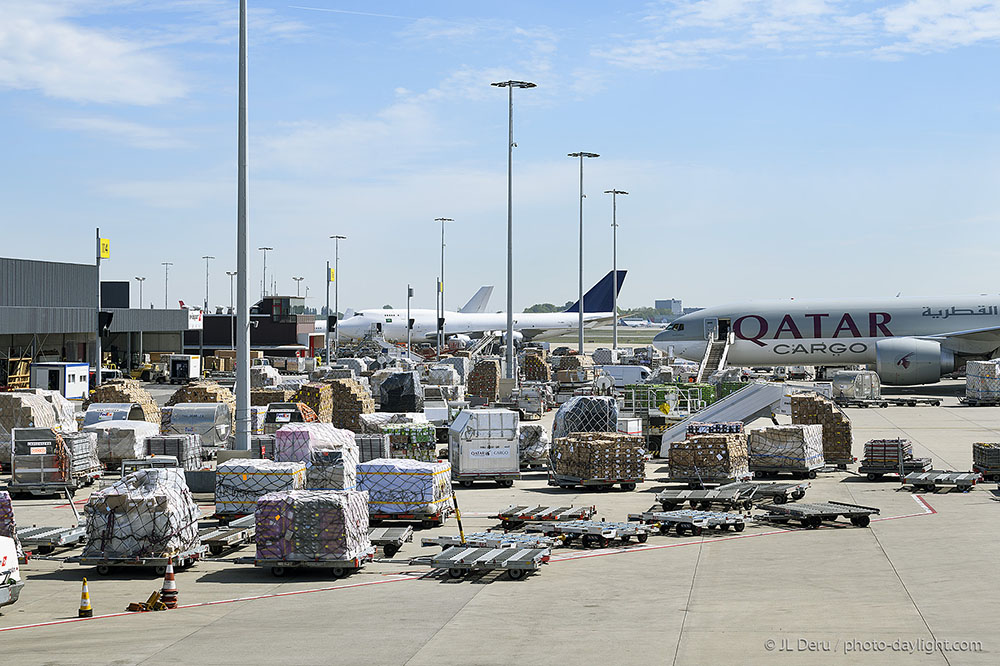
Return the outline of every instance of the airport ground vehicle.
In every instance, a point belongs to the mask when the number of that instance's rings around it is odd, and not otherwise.
[[[597,367],[605,375],[613,379],[615,388],[622,388],[627,385],[631,385],[644,383],[649,380],[652,375],[652,371],[647,367],[636,365],[602,365]]]
[[[24,585],[20,576],[19,563],[14,540],[9,537],[0,536],[0,607],[11,605],[17,602]]]
[[[871,520],[871,515],[880,513],[880,509],[834,501],[819,503],[799,503],[778,505],[774,504],[759,507],[768,513],[756,519],[783,524],[787,524],[792,520],[796,520],[804,527],[811,529],[817,528],[825,521],[835,521],[842,516],[849,519],[852,525],[859,527],[868,527]]]
[[[939,470],[926,471],[909,473],[904,478],[903,483],[912,487],[914,491],[920,491],[933,492],[942,488],[951,488],[964,492],[971,490],[982,477],[978,472],[962,472]]]
[[[579,507],[569,506],[551,506],[539,505],[535,506],[519,505],[511,505],[496,515],[489,517],[499,519],[506,530],[516,529],[528,522],[584,520],[590,519],[596,511],[596,507],[592,506]]]
[[[530,532],[537,532],[560,539],[567,546],[578,540],[584,548],[601,547],[608,547],[614,541],[628,543],[633,537],[642,544],[648,540],[649,530],[643,526],[632,523],[611,522],[588,520],[574,520],[576,521],[528,523],[526,530]]]

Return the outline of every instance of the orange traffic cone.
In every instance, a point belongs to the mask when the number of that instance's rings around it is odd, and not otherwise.
[[[87,580],[85,577],[82,583],[82,591],[79,611],[78,612],[78,617],[83,618],[93,617],[93,611],[90,602]]]
[[[161,592],[161,600],[168,609],[173,609],[177,607],[178,593],[174,571],[172,563],[172,559],[169,559],[166,568],[163,585]]]

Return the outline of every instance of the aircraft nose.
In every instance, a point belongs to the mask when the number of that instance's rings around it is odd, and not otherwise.
[[[654,343],[659,342],[665,342],[671,340],[671,331],[664,330],[654,336],[653,341]]]

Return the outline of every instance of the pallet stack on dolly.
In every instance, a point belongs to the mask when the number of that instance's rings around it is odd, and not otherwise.
[[[898,438],[897,439],[871,440],[865,444],[864,457],[860,462],[859,473],[864,474],[869,481],[875,481],[887,474],[896,474],[902,477],[909,473],[930,471],[932,465],[931,458],[914,458],[912,444],[909,440]]]
[[[717,490],[732,490],[741,489],[751,494],[750,497],[753,503],[761,503],[770,502],[781,504],[802,499],[810,486],[809,482],[794,483],[782,482],[763,483],[741,482],[722,486]]]
[[[973,443],[973,471],[982,475],[983,479],[998,482],[1000,482],[1000,444],[994,443]]]
[[[798,478],[816,478],[817,472],[825,466],[823,451],[823,430],[821,425],[778,425],[753,430],[748,433],[749,470],[753,473],[755,478],[776,477],[783,474],[789,474]]]
[[[624,491],[633,491],[645,478],[645,445],[642,438],[615,432],[572,432],[569,436],[556,438],[550,456],[550,469],[547,481],[548,485],[563,488],[581,487],[600,490],[609,490],[618,484]]]
[[[11,478],[9,488],[12,495],[25,494],[40,496],[62,495],[73,496],[78,489],[92,484],[101,477],[102,472],[97,453],[97,435],[92,432],[59,433],[51,428],[15,428],[12,432]]]
[[[691,508],[710,509],[714,504],[731,511],[739,509],[749,510],[752,506],[757,485],[750,483],[733,483],[713,489],[690,490],[674,489],[667,489],[657,494],[655,498],[664,511],[670,511],[677,508],[687,502]]]
[[[644,526],[628,523],[585,520],[576,521],[529,523],[525,529],[530,532],[538,532],[555,538],[561,541],[564,545],[569,546],[578,541],[585,548],[608,547],[614,540],[626,545],[634,537],[640,544],[647,541],[650,530]]]
[[[368,492],[369,523],[378,526],[384,521],[397,521],[418,524],[426,529],[441,525],[453,511],[451,477],[451,468],[448,462],[431,462],[394,458],[370,460],[357,466],[357,488]]]
[[[940,489],[952,489],[956,491],[969,492],[983,478],[979,472],[962,472],[939,470],[931,470],[924,472],[914,472],[906,475],[903,481],[904,485],[910,486],[914,492],[934,492]]]
[[[539,505],[534,506],[526,505],[511,505],[490,517],[500,520],[505,530],[517,529],[529,522],[562,522],[576,520],[589,520],[596,512],[596,507],[592,506],[578,507],[557,505],[553,506]]]
[[[761,510],[769,512],[762,516],[758,516],[757,520],[786,524],[793,520],[797,521],[804,527],[811,529],[817,528],[825,521],[835,521],[842,516],[849,519],[852,525],[859,527],[869,527],[871,515],[880,513],[880,509],[834,501],[819,503],[800,503],[779,505],[775,504],[760,506]]]
[[[672,529],[678,536],[689,532],[695,536],[699,536],[707,529],[717,529],[721,531],[727,531],[731,528],[737,532],[743,531],[746,525],[744,517],[739,514],[707,511],[689,510],[659,511],[654,507],[648,512],[628,514],[628,520],[644,524],[657,529],[663,535],[667,535]]]
[[[483,573],[494,571],[504,571],[510,580],[520,580],[537,571],[549,560],[551,552],[549,548],[526,548],[516,547],[482,548],[463,546],[454,546],[446,549],[438,555],[414,558],[408,562],[412,565],[425,565],[435,569],[445,569],[450,577],[457,579],[476,572]]]
[[[686,439],[672,443],[669,452],[669,475],[671,482],[686,483],[691,489],[701,489],[709,485],[723,485],[737,481],[748,481],[751,477],[748,464],[747,436],[743,431],[743,424],[739,422],[706,424],[696,423],[689,424]]]

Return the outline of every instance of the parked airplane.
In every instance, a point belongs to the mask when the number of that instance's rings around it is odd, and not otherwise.
[[[458,310],[459,313],[480,313],[485,312],[494,289],[494,286],[484,286],[479,289],[467,303]],[[326,330],[326,318],[316,318],[315,329],[318,333]],[[349,308],[345,311],[341,322],[342,330],[344,321],[352,317],[356,314],[354,310]],[[386,312],[389,310],[380,310],[377,312]]]
[[[372,333],[392,342],[405,342],[407,337],[407,311],[403,309],[369,309],[356,312],[339,323],[341,339],[358,339]],[[546,333],[563,330],[575,330],[578,325],[579,301],[560,313],[515,313],[513,319],[515,339],[520,340],[533,338]],[[447,310],[444,314],[444,330],[446,338],[470,339],[491,331],[502,331],[506,329],[506,313],[455,312]],[[618,270],[616,285],[612,271],[584,295],[584,322],[590,325],[613,318],[614,289],[620,290],[627,271]],[[433,340],[437,334],[437,311],[429,309],[411,309],[412,340]]]
[[[665,351],[672,347],[676,357],[699,361],[703,359],[709,339],[731,340],[727,363],[737,366],[816,365],[873,364],[883,384],[910,385],[935,383],[944,375],[962,367],[967,360],[991,359],[1000,353],[1000,295],[971,297],[758,301],[708,308],[680,317],[654,338],[654,346]]]

